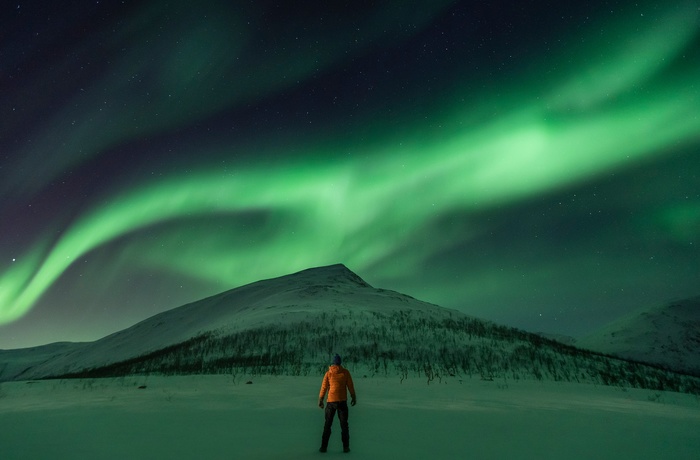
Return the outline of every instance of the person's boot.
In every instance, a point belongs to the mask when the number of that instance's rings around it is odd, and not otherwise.
[[[350,451],[350,449],[348,445],[345,445],[343,448],[343,452],[345,453],[349,453]]]

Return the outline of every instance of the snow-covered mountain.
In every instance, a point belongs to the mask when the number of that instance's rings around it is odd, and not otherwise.
[[[131,327],[91,343],[59,343],[19,350],[0,350],[0,381],[21,378],[38,378],[50,375],[66,374],[123,361],[181,343],[206,333],[224,335],[274,324],[303,321],[309,318],[339,310],[361,312],[388,312],[400,310],[417,310],[425,313],[446,311],[442,308],[395,292],[373,288],[341,263],[330,266],[310,269],[273,279],[260,281],[224,292],[153,316]]]
[[[47,345],[21,349],[9,350],[0,350],[0,382],[8,380],[13,380],[22,376],[31,374],[31,370],[45,363],[49,363],[60,356],[71,355],[90,345],[86,343],[59,342]]]
[[[667,368],[700,375],[700,296],[670,303],[625,317],[576,342],[576,346],[629,359],[656,364]]]
[[[489,322],[418,300],[399,293],[372,287],[343,265],[331,265],[254,283],[158,314],[131,327],[91,343],[49,345],[30,349],[0,351],[0,380],[22,380],[52,377],[100,377],[137,374],[207,374],[228,373],[232,375],[321,375],[335,352],[341,353],[346,365],[361,375],[425,379],[429,382],[449,377],[464,378],[478,377],[487,380],[546,380],[585,382],[700,393],[700,380],[632,362],[607,357],[533,334]]]

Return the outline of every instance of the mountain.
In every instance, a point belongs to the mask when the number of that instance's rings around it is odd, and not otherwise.
[[[26,374],[30,373],[32,369],[44,363],[52,362],[59,357],[66,355],[71,355],[89,344],[82,343],[60,342],[47,345],[14,350],[0,350],[0,382],[10,380],[15,380]]]
[[[60,343],[20,350],[0,350],[0,380],[23,378],[39,378],[51,375],[66,374],[123,361],[174,345],[208,333],[224,335],[274,324],[303,321],[309,317],[338,310],[387,312],[399,310],[441,311],[441,308],[394,292],[373,288],[341,263],[330,266],[310,269],[277,278],[260,281],[155,315],[131,327],[89,344]]]
[[[358,375],[425,379],[429,382],[476,377],[498,381],[537,380],[569,381],[700,393],[700,379],[580,349],[534,334],[479,319],[392,291],[374,288],[343,265],[331,265],[250,284],[158,314],[131,327],[91,343],[50,345],[33,349],[0,351],[0,380],[22,380],[43,378],[104,377],[138,374],[230,374],[234,380],[242,375],[322,375],[334,353],[340,353],[346,366]]]
[[[670,369],[700,375],[700,296],[673,302],[630,315],[607,325],[598,331],[576,342],[576,346],[633,360],[655,364]]]

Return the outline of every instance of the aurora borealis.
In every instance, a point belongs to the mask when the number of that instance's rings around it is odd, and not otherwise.
[[[639,308],[700,293],[700,9],[697,2],[591,2],[576,6],[537,1],[480,5],[462,1],[384,2],[101,2],[78,1],[65,3],[33,2],[2,6],[0,92],[0,348],[13,348],[63,340],[94,340],[154,314],[247,283],[321,265],[343,263],[372,284],[516,327],[577,335]]]

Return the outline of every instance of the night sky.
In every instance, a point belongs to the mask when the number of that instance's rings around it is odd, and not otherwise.
[[[15,348],[59,341],[94,340],[157,313],[241,285],[317,266],[343,263],[371,284],[508,325],[577,336],[637,309],[700,294],[700,8],[697,1],[415,1],[105,1],[3,1],[0,14],[0,348]]]

